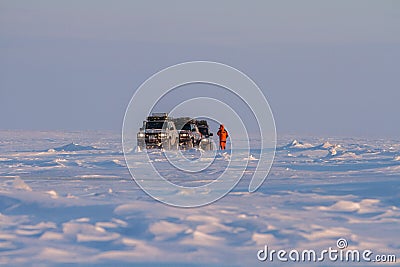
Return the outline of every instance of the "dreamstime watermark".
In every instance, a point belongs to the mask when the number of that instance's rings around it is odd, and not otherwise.
[[[220,123],[229,118],[230,142],[229,163],[219,176],[210,183],[195,187],[183,186],[172,183],[161,174],[154,165],[148,153],[146,162],[142,162],[139,169],[136,164],[138,159],[132,152],[137,142],[136,134],[144,119],[153,112],[155,105],[164,97],[174,89],[191,84],[208,84],[223,88],[243,101],[251,111],[259,128],[260,140],[258,148],[260,152],[257,164],[248,188],[249,192],[253,192],[258,189],[266,178],[272,165],[275,153],[276,139],[276,132],[274,119],[269,105],[263,93],[249,77],[235,68],[220,63],[204,61],[195,61],[175,65],[167,68],[155,74],[145,81],[135,92],[127,108],[123,122],[122,137],[123,150],[126,162],[133,179],[147,194],[160,201],[170,205],[181,207],[195,207],[208,204],[219,199],[231,191],[241,179],[248,165],[250,158],[250,138],[244,122],[235,106],[211,97],[194,97],[179,103],[175,103],[173,109],[164,111],[173,116],[174,112],[198,118],[204,118]],[[169,163],[180,171],[191,173],[201,172],[208,168],[215,160],[217,153],[188,162],[179,151],[163,151]],[[239,148],[241,153],[237,152]],[[233,167],[231,162],[235,163]]]
[[[336,243],[336,248],[329,247],[328,249],[318,250],[308,249],[299,251],[295,249],[289,251],[287,250],[278,250],[270,249],[266,244],[263,249],[262,249],[257,252],[257,259],[260,261],[268,261],[272,262],[275,261],[286,262],[290,261],[295,262],[322,262],[326,261],[337,262],[337,261],[344,262],[371,262],[375,263],[396,262],[396,255],[392,254],[374,254],[372,250],[366,249],[367,250],[347,249],[348,245],[347,239],[339,238]]]

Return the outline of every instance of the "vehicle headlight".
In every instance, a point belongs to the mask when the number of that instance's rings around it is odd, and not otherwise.
[[[189,135],[187,133],[183,133],[182,135],[181,133],[181,136],[186,137]]]
[[[160,133],[161,138],[162,137],[166,137],[168,135],[165,133]]]
[[[145,137],[145,134],[144,133],[140,133],[139,132],[138,137]]]

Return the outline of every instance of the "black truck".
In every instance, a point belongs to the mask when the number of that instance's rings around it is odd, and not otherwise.
[[[212,139],[213,133],[211,132],[210,131],[208,123],[206,120],[197,120],[196,123],[201,134],[202,134],[202,138],[199,144],[199,147],[204,150],[212,150],[213,148],[213,144]]]

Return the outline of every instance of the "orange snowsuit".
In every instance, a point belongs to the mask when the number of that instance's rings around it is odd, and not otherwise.
[[[228,136],[229,138],[229,135],[227,131],[225,130],[224,125],[220,125],[219,132],[218,130],[217,135],[219,136],[220,144],[219,142],[221,150],[225,150],[226,144],[226,140]]]

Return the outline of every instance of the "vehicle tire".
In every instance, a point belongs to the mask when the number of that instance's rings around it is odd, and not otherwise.
[[[188,141],[186,145],[186,149],[192,149],[193,147],[193,143],[191,139],[190,141]]]
[[[201,141],[199,147],[204,150],[207,151],[208,149],[208,143],[206,142]]]
[[[172,140],[168,139],[163,142],[163,146],[164,150],[170,150],[171,148],[171,141]]]
[[[175,141],[175,143],[173,147],[174,147],[174,150],[179,150],[179,138],[176,138]]]
[[[195,142],[194,138],[191,139],[192,147],[192,148],[196,146],[196,142]]]

